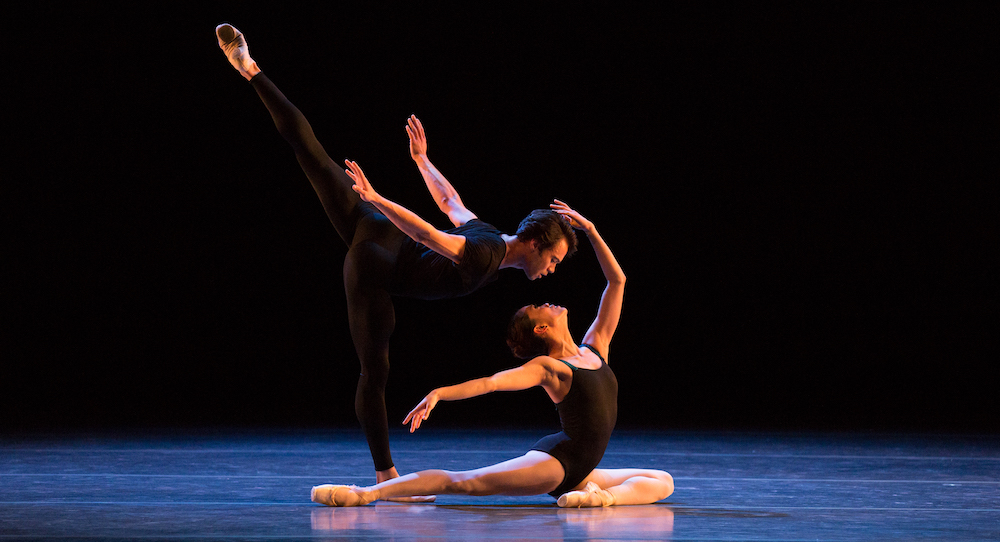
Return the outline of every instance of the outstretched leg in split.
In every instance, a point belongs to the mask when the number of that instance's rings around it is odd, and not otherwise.
[[[523,456],[490,466],[468,471],[425,470],[397,478],[365,488],[331,484],[316,486],[312,489],[311,498],[315,502],[332,506],[359,506],[376,501],[416,495],[437,494],[458,494],[476,496],[503,494],[517,496],[543,494],[553,490],[562,482],[564,471],[559,461],[544,452],[530,451]]]

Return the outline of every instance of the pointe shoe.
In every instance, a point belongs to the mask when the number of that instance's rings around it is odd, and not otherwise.
[[[594,482],[588,482],[583,490],[573,491],[568,492],[560,496],[557,501],[557,505],[564,508],[573,507],[603,507],[612,506],[615,501],[615,497],[609,491],[602,489]]]
[[[237,29],[231,25],[224,23],[216,26],[216,33],[218,40],[219,46],[235,69],[241,73],[248,80],[261,71],[256,63],[250,56],[247,42],[243,34]]]
[[[345,507],[352,506],[360,506],[369,503],[363,501],[362,497],[353,490],[354,486],[323,484],[325,485],[314,486],[311,490],[311,501],[329,506]]]

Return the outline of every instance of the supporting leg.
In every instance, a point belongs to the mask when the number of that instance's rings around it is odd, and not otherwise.
[[[364,242],[352,247],[345,258],[344,276],[350,331],[361,366],[355,401],[356,414],[367,439],[376,471],[386,471],[394,466],[390,453],[387,415],[384,395],[389,373],[389,341],[395,325],[395,315],[391,297],[382,286],[384,278],[377,275],[386,268],[386,260],[391,255],[373,243]]]

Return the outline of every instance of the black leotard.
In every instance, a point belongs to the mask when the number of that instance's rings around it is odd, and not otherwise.
[[[564,361],[572,370],[573,374],[570,391],[557,406],[563,431],[543,438],[530,449],[545,452],[559,460],[565,471],[564,481],[549,494],[556,498],[577,486],[596,468],[603,456],[616,422],[618,383],[610,367],[592,346],[582,344],[600,357],[603,366],[593,370],[576,367]]]
[[[342,167],[333,162],[316,138],[310,125],[303,115],[262,72],[249,81],[267,108],[278,131],[291,147],[300,165],[318,196],[330,221],[349,248],[344,263],[344,280],[350,330],[362,369],[355,398],[356,414],[368,441],[376,470],[385,470],[393,466],[389,445],[387,415],[383,396],[389,371],[388,350],[395,319],[391,296],[396,295],[426,299],[436,299],[465,295],[494,280],[507,248],[499,231],[485,222],[473,220],[448,232],[466,236],[465,253],[460,264],[456,264],[412,240],[371,204],[363,202],[352,189],[353,182]]]

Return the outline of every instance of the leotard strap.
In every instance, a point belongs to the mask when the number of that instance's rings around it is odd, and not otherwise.
[[[606,363],[606,362],[599,352],[592,346],[584,343],[584,344],[579,345],[587,348],[597,355],[600,360],[604,363]]]
[[[595,353],[602,362],[602,363],[606,364],[606,362],[602,356],[597,352],[595,348],[590,345],[586,344],[582,344],[579,346],[585,347]],[[574,371],[581,369],[573,365],[564,360],[558,359],[569,367]]]

